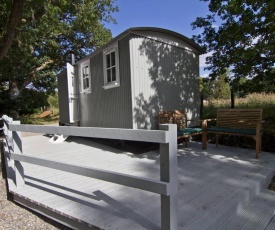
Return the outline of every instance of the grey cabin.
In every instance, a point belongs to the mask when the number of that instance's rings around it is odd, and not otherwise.
[[[178,33],[169,30],[158,28],[142,27],[138,28],[130,28],[111,40],[110,42],[73,65],[67,63],[67,69],[58,75],[58,88],[61,125],[76,125],[88,127],[124,128],[131,129],[157,129],[156,115],[162,110],[172,110],[179,109],[188,111],[188,117],[194,119],[199,117],[200,102],[199,85],[199,55],[205,51],[192,40]]]

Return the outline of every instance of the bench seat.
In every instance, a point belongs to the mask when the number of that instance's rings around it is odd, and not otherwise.
[[[201,129],[203,128],[182,128],[184,129],[179,129],[177,132],[177,136],[182,136],[186,135],[189,136],[193,134],[201,134],[203,130]]]
[[[176,124],[177,126],[177,139],[180,140],[184,140],[187,147],[187,142],[191,136],[197,135],[201,135],[203,130],[202,128],[198,127],[189,127],[187,126],[187,122],[198,122],[196,121],[187,119],[187,112],[183,110],[174,110],[172,111],[160,111],[158,115],[158,124]]]
[[[256,135],[256,129],[241,129],[225,127],[213,127],[211,128],[206,128],[206,131],[209,133],[213,132],[214,133],[220,133],[230,134],[249,135]]]

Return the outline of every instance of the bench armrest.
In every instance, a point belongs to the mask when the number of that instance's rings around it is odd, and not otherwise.
[[[262,131],[262,121],[258,121],[260,122],[257,122],[256,127],[256,135],[260,135],[260,134]]]
[[[202,126],[203,130],[207,128],[207,122],[211,121],[215,121],[218,119],[214,118],[211,118],[213,119],[206,119],[202,120]]]

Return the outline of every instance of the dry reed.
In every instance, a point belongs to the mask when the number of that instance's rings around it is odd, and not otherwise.
[[[235,108],[263,108],[264,111],[263,114],[264,117],[275,117],[275,94],[269,93],[254,93],[248,95],[244,98],[235,98]],[[210,115],[214,115],[214,114],[218,108],[230,108],[231,106],[231,100],[229,99],[211,99],[213,100],[204,101],[204,109],[205,113],[204,113],[203,117],[207,117]]]

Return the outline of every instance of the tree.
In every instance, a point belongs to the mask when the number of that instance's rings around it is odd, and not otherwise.
[[[50,95],[48,98],[48,102],[50,105],[52,109],[54,115],[55,112],[54,110],[56,106],[57,108],[59,104],[58,98],[58,94],[56,92],[54,95]]]
[[[0,26],[0,78],[2,93],[8,89],[11,100],[17,100],[23,89],[27,86],[37,90],[47,90],[48,93],[54,93],[55,83],[54,75],[64,68],[66,63],[70,61],[70,52],[74,51],[77,59],[79,59],[101,46],[111,39],[111,32],[104,27],[104,22],[115,22],[110,13],[117,11],[117,8],[113,6],[113,0],[51,0],[47,1],[41,0],[16,0],[12,1],[8,0],[2,0],[0,7],[0,15],[1,19]],[[20,10],[16,9],[20,1]],[[19,12],[15,14],[14,11]]]
[[[38,108],[49,105],[47,100],[48,96],[45,92],[24,88],[21,92],[17,98],[17,100],[10,100],[9,94],[8,90],[1,93],[0,102],[0,114],[6,114],[13,110],[17,110],[20,115],[29,114],[33,114]]]
[[[209,8],[210,14],[205,17],[199,17],[192,24],[193,29],[200,28],[204,29],[202,33],[193,37],[197,42],[206,48],[207,52],[213,53],[205,62],[210,65],[206,69],[211,70],[210,77],[215,78],[226,72],[226,69],[231,69],[232,77],[236,79],[245,78],[250,79],[253,84],[260,87],[262,82],[268,85],[274,85],[275,81],[274,74],[272,68],[275,62],[275,13],[275,7],[274,0],[201,0],[209,3]],[[221,25],[216,26],[217,22]]]
[[[230,86],[228,82],[227,81],[227,74],[225,73],[220,76],[219,76],[217,80],[213,82],[213,95],[215,99],[229,99],[230,97]]]
[[[203,97],[203,99],[208,99],[212,97],[213,95],[213,84],[211,80],[212,79],[201,77],[199,78],[200,88],[200,93]]]
[[[223,74],[216,79],[212,80],[214,79],[204,78],[200,77],[200,92],[204,99],[208,99],[212,98],[217,99],[229,99],[230,97],[230,85],[228,82],[228,75],[227,77],[228,72],[224,74]]]

